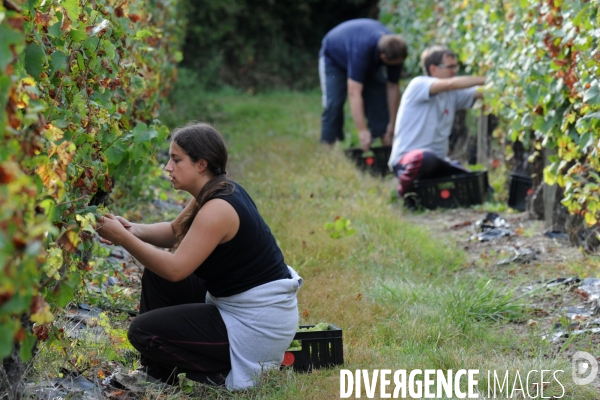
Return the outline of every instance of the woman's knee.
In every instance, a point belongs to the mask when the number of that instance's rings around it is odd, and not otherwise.
[[[155,336],[151,332],[148,326],[147,321],[149,322],[148,314],[142,314],[135,318],[130,325],[128,331],[127,336],[129,341],[135,349],[136,348],[139,352],[140,348],[145,348],[150,347],[152,341]]]

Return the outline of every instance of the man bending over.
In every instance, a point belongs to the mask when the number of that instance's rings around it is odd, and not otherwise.
[[[400,36],[392,34],[385,26],[378,21],[370,19],[355,19],[340,24],[327,33],[322,42],[319,59],[319,73],[323,97],[323,105],[321,142],[330,145],[344,138],[343,126],[344,122],[343,108],[347,95],[350,100],[350,106],[354,121],[358,130],[360,145],[363,150],[367,151],[373,138],[381,137],[384,145],[391,145],[394,123],[400,97],[398,82],[400,78],[401,67],[407,54],[406,44]],[[387,70],[387,77],[382,71],[384,65]]]

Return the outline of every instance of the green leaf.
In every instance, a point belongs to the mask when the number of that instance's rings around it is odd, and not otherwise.
[[[78,20],[81,9],[81,8],[79,4],[79,0],[65,0],[61,2],[61,4],[65,9],[70,20],[74,23]]]
[[[77,286],[79,278],[79,274],[70,274],[68,279],[62,282],[55,293],[55,299],[57,307],[65,307],[74,297],[75,289]]]
[[[32,288],[28,288],[27,291],[20,292],[16,292],[14,296],[7,302],[2,306],[2,311],[8,313],[21,313],[25,310],[27,310],[31,300],[32,295],[31,292]]]
[[[82,52],[77,52],[77,63],[79,68],[81,72],[85,71],[85,65],[83,57],[81,53]]]
[[[581,135],[579,142],[579,145],[582,149],[584,152],[589,146],[593,145],[593,133],[588,131]]]
[[[57,119],[52,121],[52,124],[57,127],[63,129],[67,127],[68,126],[68,122],[66,120],[62,119]]]
[[[168,137],[169,133],[169,130],[167,126],[163,125],[157,128],[158,136],[158,141],[161,142],[165,141]]]
[[[106,56],[110,61],[114,60],[116,52],[116,48],[115,45],[108,40],[102,39],[101,44],[101,45],[104,50],[106,54]]]
[[[75,30],[71,30],[69,34],[70,38],[75,42],[81,42],[87,39],[87,35],[85,31],[85,28]]]
[[[591,105],[595,105],[600,104],[600,92],[597,84],[590,86],[590,89],[587,90],[584,95],[583,101],[586,102]]]
[[[136,125],[132,132],[134,136],[134,143],[138,144],[141,143],[149,141],[151,138],[151,136],[147,126],[144,122],[140,124]]]
[[[148,146],[144,142],[137,144],[133,145],[132,149],[130,151],[130,155],[133,159],[137,160],[141,160],[148,156],[148,149],[147,151]]]
[[[530,127],[532,124],[532,119],[530,114],[526,114],[522,117],[521,121],[521,125],[524,127]]]
[[[157,138],[159,134],[158,133],[153,127],[149,127],[148,130],[149,141],[150,140],[152,141]]]
[[[53,219],[55,211],[56,203],[53,199],[49,198],[47,198],[40,202],[39,207],[44,210],[44,213],[50,221],[53,221]]]
[[[540,89],[538,86],[529,85],[526,90],[527,98],[529,104],[534,105],[538,104]]]
[[[6,110],[6,105],[8,101],[9,92],[10,86],[12,82],[10,76],[0,76],[0,110]],[[0,137],[3,137],[4,131],[6,127],[6,121],[5,123],[6,116],[6,112],[2,111],[0,113]]]
[[[4,359],[6,357],[11,354],[13,347],[13,343],[14,337],[16,330],[14,324],[0,324],[0,359]]]
[[[153,35],[153,34],[150,30],[146,29],[142,29],[137,32],[136,31],[135,37],[141,39],[147,37],[152,37]]]
[[[24,40],[24,36],[19,32],[10,29],[8,25],[4,23],[0,23],[0,38],[2,38],[0,41],[0,70],[3,71],[5,70],[7,65],[12,62],[14,57],[11,48],[12,45],[16,45]]]
[[[25,340],[21,342],[21,346],[19,350],[19,355],[21,359],[25,362],[29,361],[31,359],[32,355],[33,348],[37,341],[36,337],[29,332],[26,332]]]
[[[131,80],[131,86],[137,89],[142,90],[145,88],[145,82],[143,78],[139,76],[135,75],[134,75]]]
[[[54,72],[55,71],[64,70],[67,66],[67,55],[62,52],[58,50],[55,50],[50,57],[51,61],[51,65]]]
[[[41,46],[34,42],[33,42],[26,46],[25,53],[25,69],[33,78],[38,79],[43,69],[46,58],[45,52]]]
[[[113,165],[115,166],[120,164],[126,152],[123,148],[121,143],[116,143],[108,149],[105,153],[107,158],[108,163]]]
[[[586,115],[581,119],[599,119],[600,121],[600,112],[595,112],[593,113],[591,113]]]
[[[62,32],[60,28],[61,27],[61,23],[60,21],[61,17],[59,17],[59,22],[57,22],[52,25],[48,28],[48,32],[49,36],[56,38],[60,38],[61,36],[61,32]],[[58,17],[60,13],[57,13],[57,15]]]
[[[30,12],[31,15],[34,16],[35,8],[37,7],[41,0],[27,0],[23,7],[24,10]]]

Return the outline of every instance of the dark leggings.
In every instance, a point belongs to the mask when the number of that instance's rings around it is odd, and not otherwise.
[[[129,342],[141,353],[141,363],[145,368],[149,375],[168,383],[176,383],[177,374],[186,373],[187,378],[204,383],[223,384],[225,379],[231,368],[228,337],[225,324],[217,308],[213,305],[205,304],[206,289],[202,280],[193,275],[179,282],[169,282],[145,268],[142,278],[142,286],[140,314],[131,324],[128,333]]]
[[[470,172],[458,164],[454,164],[439,158],[431,151],[427,149],[421,149],[417,150],[413,150],[405,154],[394,168],[394,172],[399,181],[398,194],[402,197],[413,189],[413,184],[415,180],[420,179],[439,178],[462,174]]]

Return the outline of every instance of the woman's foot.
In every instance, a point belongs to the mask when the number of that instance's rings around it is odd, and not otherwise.
[[[112,385],[117,387],[121,386],[125,389],[135,392],[144,392],[150,388],[161,390],[168,388],[170,385],[148,374],[143,366],[133,371],[126,373],[119,371],[115,372],[112,377],[111,382]]]

